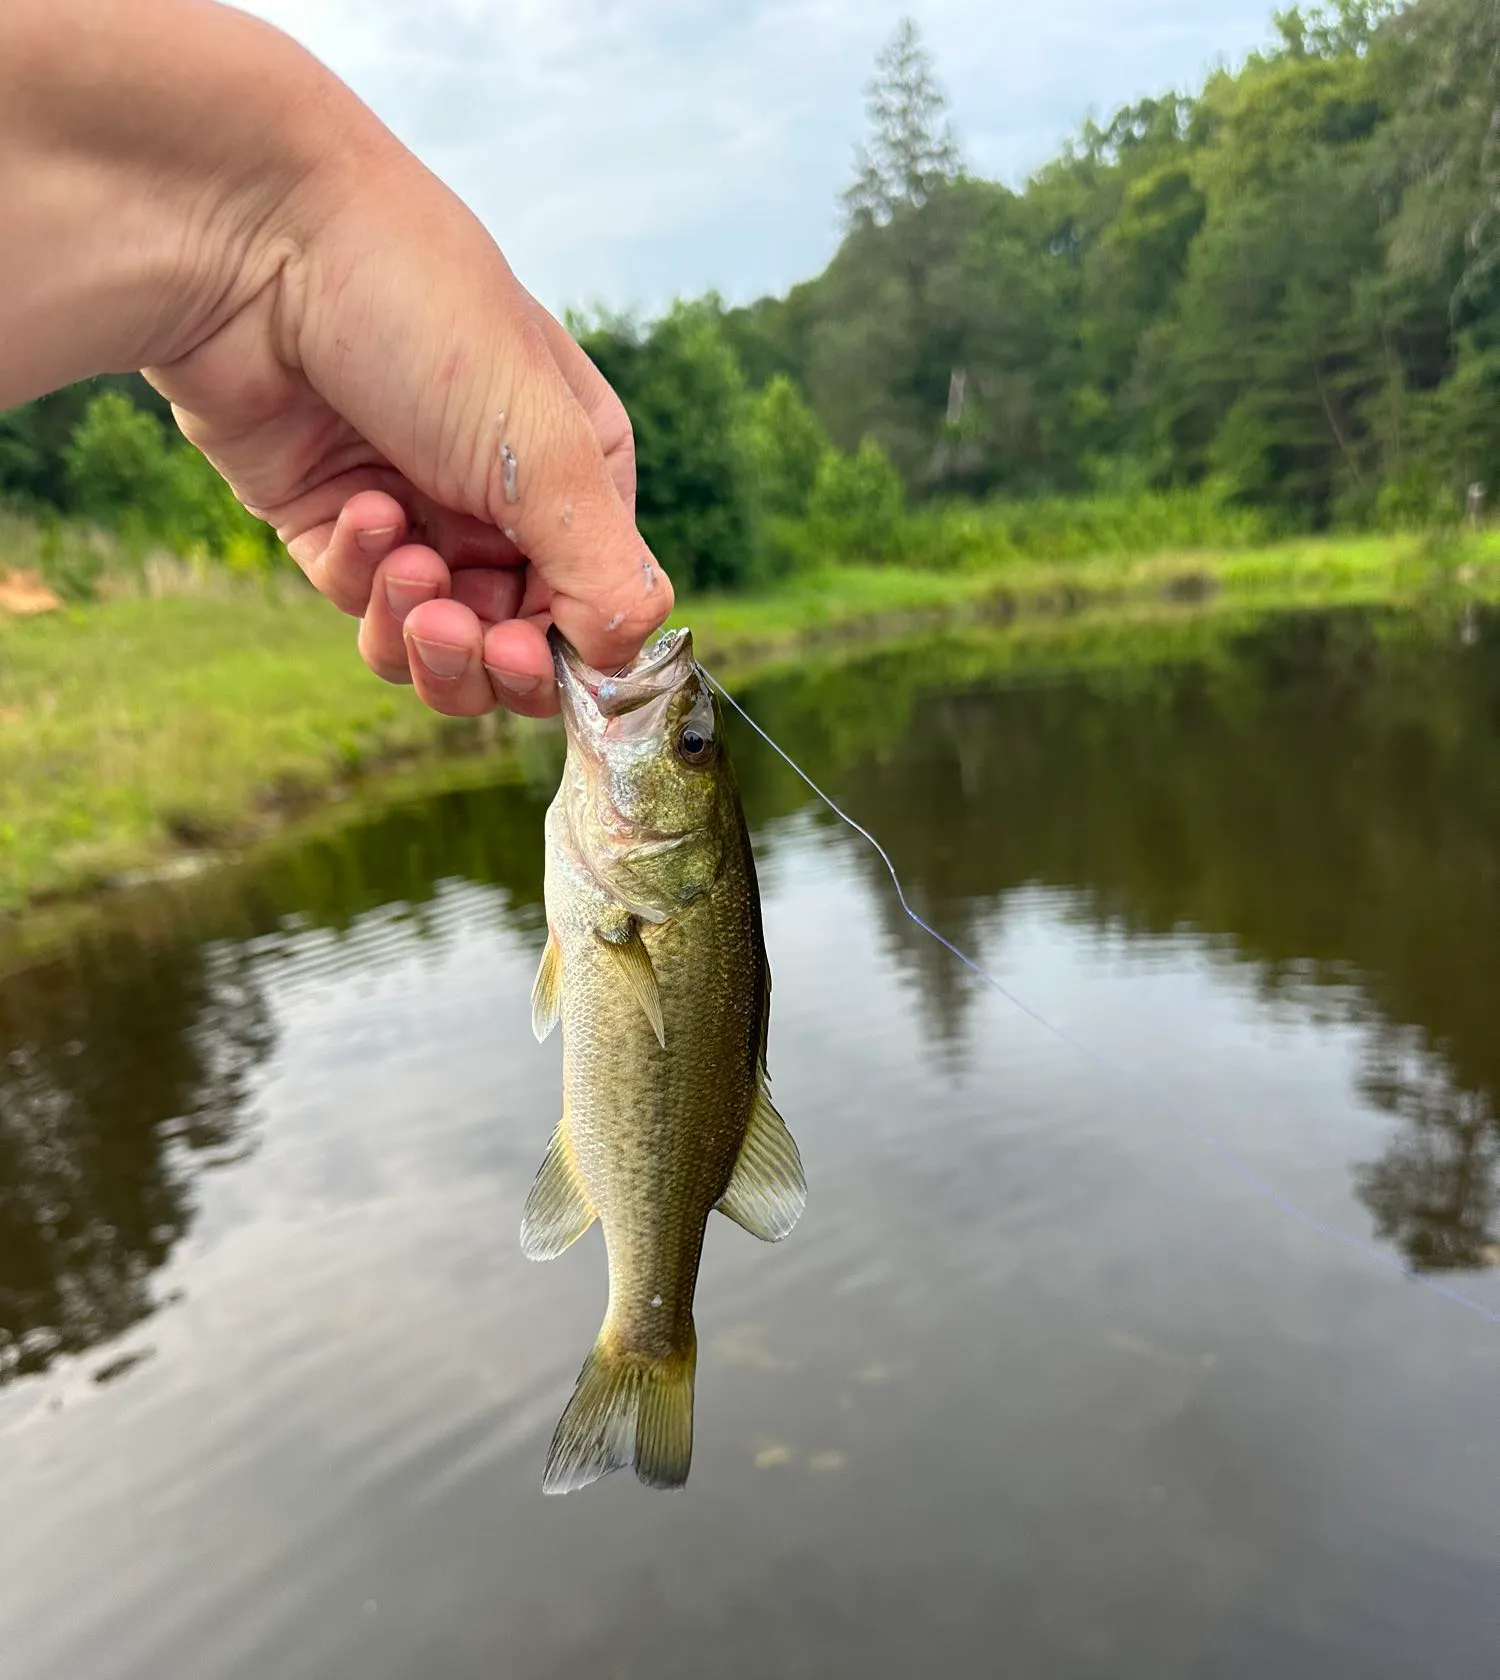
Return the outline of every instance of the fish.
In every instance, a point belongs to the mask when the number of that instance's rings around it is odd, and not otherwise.
[[[608,1302],[603,1323],[552,1440],[543,1475],[544,1492],[565,1495],[625,1467],[649,1488],[672,1489],[686,1484],[692,1458],[697,1340],[692,1304],[709,1217],[716,1210],[767,1243],[789,1236],[806,1206],[806,1180],[798,1147],[771,1100],[767,1062],[771,983],[754,858],[716,696],[695,658],[689,629],[668,631],[624,669],[609,676],[591,668],[555,628],[549,633],[567,746],[561,781],[544,821],[546,941],[532,991],[532,1027],[539,1042],[562,1024],[563,1108],[524,1208],[520,1246],[532,1260],[554,1259],[599,1221],[608,1257]]]

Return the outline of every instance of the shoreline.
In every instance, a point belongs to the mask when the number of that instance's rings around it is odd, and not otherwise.
[[[314,596],[262,591],[239,600],[178,598],[102,603],[36,619],[0,619],[0,847],[0,948],[0,959],[105,901],[202,873],[312,822],[506,774],[538,726],[507,719],[454,720],[428,713],[409,691],[380,685],[356,660],[351,624]],[[736,683],[808,657],[861,652],[929,633],[968,628],[1030,640],[1065,640],[1070,633],[1341,607],[1500,600],[1500,540],[1484,535],[1438,559],[1419,538],[1316,539],[1265,549],[1079,562],[1028,562],[970,574],[879,568],[832,568],[759,595],[688,600],[673,618],[693,627],[698,654],[720,679]],[[162,633],[179,648],[176,661],[147,662]],[[283,703],[290,692],[301,707],[289,721]],[[32,802],[38,834],[23,836]]]

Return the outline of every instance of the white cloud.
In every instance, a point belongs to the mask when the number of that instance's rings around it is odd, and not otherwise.
[[[245,7],[288,30],[335,70],[484,219],[524,281],[554,308],[592,300],[649,307],[712,287],[737,300],[784,287],[819,270],[837,242],[837,197],[863,124],[862,93],[875,53],[903,9],[913,11],[935,56],[968,157],[980,172],[1015,181],[1043,161],[1081,120],[1151,92],[1193,86],[1219,53],[1235,57],[1267,35],[1265,0],[1052,0],[1043,9],[1022,0],[566,0],[239,0]]]

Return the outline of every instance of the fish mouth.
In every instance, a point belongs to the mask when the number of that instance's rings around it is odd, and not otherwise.
[[[630,818],[614,801],[609,775],[600,773],[610,749],[644,743],[665,728],[669,701],[695,678],[696,668],[690,629],[666,630],[627,667],[610,676],[589,665],[554,625],[548,633],[564,722],[570,744],[592,768],[584,774],[604,832],[622,852],[649,854],[669,850],[683,840],[687,832],[648,826]]]
[[[666,630],[627,667],[610,675],[590,666],[554,625],[549,632],[556,679],[565,702],[586,699],[600,720],[619,718],[678,691],[695,668],[690,629]]]

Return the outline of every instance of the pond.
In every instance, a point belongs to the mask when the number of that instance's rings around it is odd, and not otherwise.
[[[539,1491],[547,1442],[602,1313],[606,1272],[597,1233],[544,1267],[519,1253],[519,1213],[558,1111],[560,1046],[531,1040],[528,995],[542,940],[540,822],[561,762],[556,736],[530,730],[522,759],[492,781],[329,825],[196,882],[131,899],[0,981],[0,1673],[22,1680],[723,1676],[1002,1674],[1045,1680],[1486,1677],[1500,1664],[1500,619],[1473,610],[1089,624],[949,636],[812,660],[744,685],[743,702],[890,849],[915,908],[1097,1061],[1039,1027],[904,919],[879,861],[740,725],[731,734],[759,859],[775,988],[769,1064],[811,1184],[803,1223],[777,1248],[714,1220],[696,1303],[700,1345],[695,1466],[684,1494],[651,1494],[625,1474],[561,1501]]]

